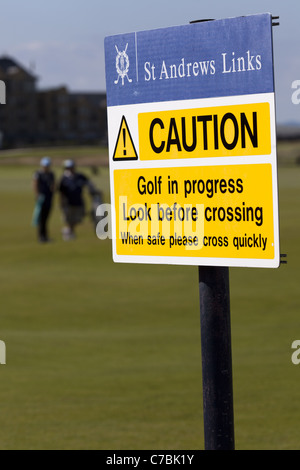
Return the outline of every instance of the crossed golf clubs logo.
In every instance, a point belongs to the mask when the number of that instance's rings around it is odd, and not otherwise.
[[[131,81],[133,80],[128,77],[129,66],[130,64],[128,56],[126,52],[128,46],[127,42],[125,49],[126,50],[120,51],[116,45],[115,46],[117,52],[116,61],[116,70],[118,74],[118,78],[113,82],[116,84],[118,83],[120,78],[121,78],[122,82],[122,87],[124,84],[124,78],[126,77],[129,83],[133,82]]]

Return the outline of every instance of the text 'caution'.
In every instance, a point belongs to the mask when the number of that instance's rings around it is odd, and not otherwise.
[[[186,158],[201,158],[206,157],[267,155],[271,154],[270,111],[269,102],[228,106],[222,106],[207,108],[178,110],[143,113],[138,114],[139,129],[140,155],[140,160],[152,160]]]

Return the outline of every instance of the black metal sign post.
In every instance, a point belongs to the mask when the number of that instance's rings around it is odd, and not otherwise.
[[[229,267],[208,267],[204,266],[199,268],[199,283],[200,305],[202,362],[203,393],[204,434],[205,442],[205,450],[234,450],[234,424],[233,401],[232,361],[231,342],[230,302],[229,285]]]

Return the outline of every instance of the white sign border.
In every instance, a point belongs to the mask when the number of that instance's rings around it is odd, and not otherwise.
[[[255,94],[224,97],[171,101],[135,104],[108,107],[107,111],[109,132],[108,140],[111,201],[112,209],[112,231],[113,261],[118,262],[129,263],[183,265],[244,267],[256,267],[275,268],[280,265],[279,228],[278,187],[275,108],[275,93],[260,93]],[[118,255],[116,251],[116,230],[115,211],[114,170],[161,168],[168,167],[181,167],[255,164],[272,163],[272,189],[273,211],[274,247],[274,259],[205,257],[163,256]],[[152,160],[147,161],[135,160],[113,161],[113,153],[118,137],[121,120],[125,116],[136,150],[139,156],[138,113],[144,113],[190,109],[202,109],[220,106],[228,106],[253,104],[269,102],[270,108],[271,155],[195,158]]]

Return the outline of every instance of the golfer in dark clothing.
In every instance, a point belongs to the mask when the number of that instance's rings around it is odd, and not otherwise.
[[[65,240],[69,240],[75,238],[75,226],[82,222],[85,214],[85,208],[83,196],[83,189],[86,185],[90,190],[91,184],[88,178],[84,175],[75,171],[75,164],[73,160],[66,160],[64,163],[64,172],[58,185],[58,191],[60,192],[61,202],[61,207],[65,226],[62,231],[64,241]]]
[[[38,238],[40,242],[49,242],[48,230],[47,225],[52,205],[53,196],[55,187],[55,179],[54,174],[51,170],[51,158],[45,157],[40,161],[41,168],[37,171],[35,173],[33,178],[34,190],[36,196],[35,217],[35,223],[38,227]]]

